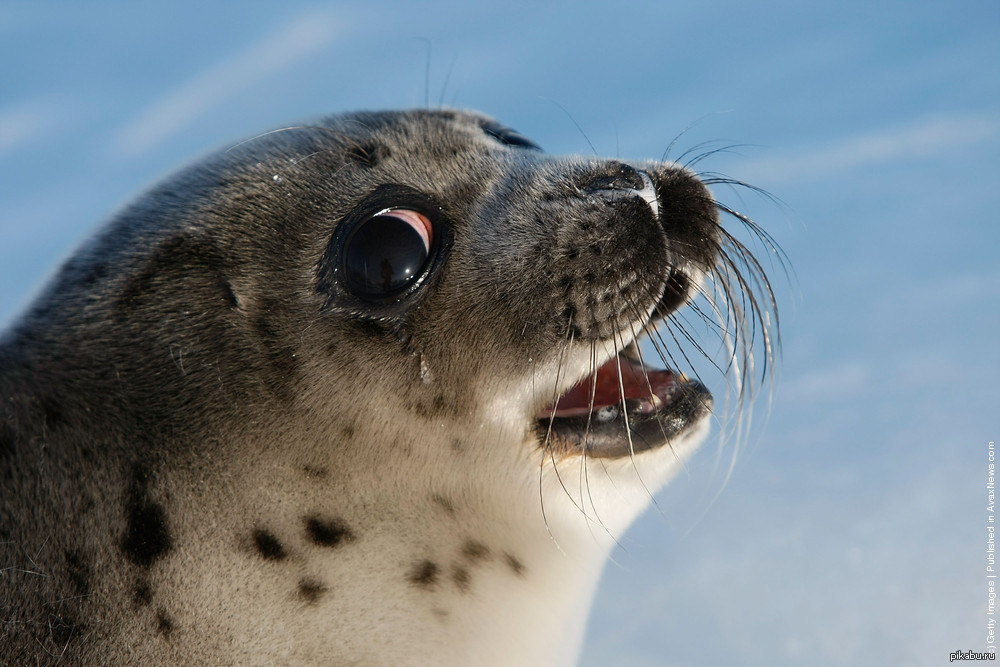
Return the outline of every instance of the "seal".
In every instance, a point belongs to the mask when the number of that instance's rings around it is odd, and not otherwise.
[[[720,285],[726,325],[767,332],[758,263],[719,224],[721,206],[694,172],[669,162],[549,156],[527,138],[483,115],[450,109],[345,114],[253,138],[187,168],[130,204],[65,264],[41,296],[0,341],[0,653],[15,664],[177,664],[554,665],[574,663],[600,570],[615,540],[704,439],[713,399],[701,382],[647,363],[636,340],[648,335],[667,361],[683,328],[676,312],[709,283]]]

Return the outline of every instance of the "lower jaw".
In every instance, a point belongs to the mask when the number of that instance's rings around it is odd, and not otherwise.
[[[646,369],[638,360],[619,355],[569,391],[555,405],[547,408],[537,417],[534,427],[542,449],[556,456],[584,455],[588,457],[612,459],[626,457],[662,447],[682,437],[712,411],[713,397],[702,383],[679,376],[672,371]]]

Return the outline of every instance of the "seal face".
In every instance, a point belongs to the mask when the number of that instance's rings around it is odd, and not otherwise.
[[[647,363],[636,340],[648,334],[663,359],[672,358],[657,333],[665,324],[676,337],[678,309],[713,282],[732,324],[754,323],[767,332],[761,300],[770,294],[759,264],[719,225],[719,206],[697,175],[672,163],[551,156],[516,131],[474,112],[422,110],[341,115],[248,140],[181,172],[137,200],[67,262],[45,293],[0,342],[0,481],[1,653],[23,662],[59,655],[77,663],[278,662],[330,664],[569,664],[574,661],[599,571],[616,538],[704,438],[713,400],[701,382]]]

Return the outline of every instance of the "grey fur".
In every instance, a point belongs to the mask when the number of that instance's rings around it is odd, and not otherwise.
[[[560,390],[592,371],[591,350],[621,346],[637,334],[677,273],[711,273],[721,243],[714,201],[697,179],[675,165],[547,156],[484,116],[450,110],[348,114],[254,138],[180,172],[133,203],[67,262],[50,286],[0,342],[0,655],[15,664],[292,663],[355,664],[475,664],[488,658],[449,638],[469,599],[501,583],[513,592],[547,577],[541,554],[563,519],[524,514],[537,504],[540,469],[560,462],[545,458],[534,415],[555,396],[554,368],[564,368]],[[335,227],[370,194],[386,183],[408,186],[439,204],[448,229],[438,266],[404,304],[364,304],[322,275]],[[659,225],[640,197],[636,169],[651,175],[659,194]],[[535,389],[508,405],[503,396],[534,381]],[[505,405],[495,424],[482,406]],[[558,546],[573,551],[575,538],[557,536]],[[588,571],[595,582],[603,551]]]

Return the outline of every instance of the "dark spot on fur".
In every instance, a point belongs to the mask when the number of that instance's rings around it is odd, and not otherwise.
[[[137,565],[148,567],[158,558],[165,554],[171,547],[171,539],[166,524],[166,517],[162,506],[156,503],[134,504],[129,508],[127,533],[121,546],[130,561]]]
[[[410,572],[407,578],[412,584],[426,588],[432,587],[437,583],[439,575],[439,568],[437,564],[429,560],[423,560],[416,563]]]
[[[491,555],[488,547],[482,543],[475,540],[467,540],[462,549],[462,555],[470,562],[474,563],[482,560],[489,559]]]
[[[431,497],[432,502],[433,502],[445,510],[448,514],[453,515],[455,514],[455,508],[453,502],[445,496],[438,494],[432,494]]]
[[[316,604],[323,594],[327,592],[327,587],[320,582],[314,579],[302,578],[298,584],[298,594],[299,598],[309,604]]]
[[[449,401],[449,395],[443,392],[439,392],[432,396],[425,396],[419,399],[409,401],[406,405],[418,416],[424,419],[434,419],[445,413],[453,413],[458,412],[454,395],[451,396]]]
[[[443,609],[433,608],[432,611],[436,618],[442,622],[447,622],[449,616],[449,612]]]
[[[133,591],[133,601],[136,607],[146,606],[150,604],[152,600],[152,592],[149,583],[146,581],[139,581],[136,585]]]
[[[166,520],[166,514],[162,506],[150,498],[148,490],[149,473],[143,466],[137,466],[133,472],[133,477],[127,495],[125,507],[127,526],[121,547],[127,558],[133,563],[142,567],[149,567],[156,560],[164,555],[171,549],[172,543]]]
[[[327,477],[330,471],[324,466],[303,465],[302,469],[306,476],[316,479],[321,479]]]
[[[314,543],[321,546],[333,547],[337,546],[343,542],[352,541],[354,536],[351,530],[340,519],[330,519],[324,520],[314,516],[306,519],[306,529],[309,539]]]
[[[458,438],[454,438],[451,443],[451,449],[455,452],[461,452],[464,448],[464,444],[462,440]]]
[[[54,643],[63,648],[75,638],[79,637],[86,628],[86,626],[63,614],[50,614],[48,621],[49,635]]]
[[[504,555],[505,562],[515,575],[522,577],[525,575],[526,569],[521,560],[515,556],[505,552]]]
[[[90,578],[91,574],[89,565],[79,551],[73,550],[67,550],[65,554],[67,569],[70,579],[77,594],[83,596],[88,594],[90,589]]]
[[[355,432],[355,427],[352,425],[347,425],[341,428],[341,436],[347,440],[353,439]]]
[[[283,560],[287,555],[283,546],[279,540],[272,534],[262,529],[256,529],[253,534],[254,543],[261,557],[267,560]]]
[[[469,590],[471,583],[471,577],[467,568],[456,564],[452,569],[452,579],[456,585],[461,591],[466,592]]]
[[[166,638],[169,638],[174,629],[174,623],[173,621],[163,608],[159,608],[156,613],[157,631]]]

